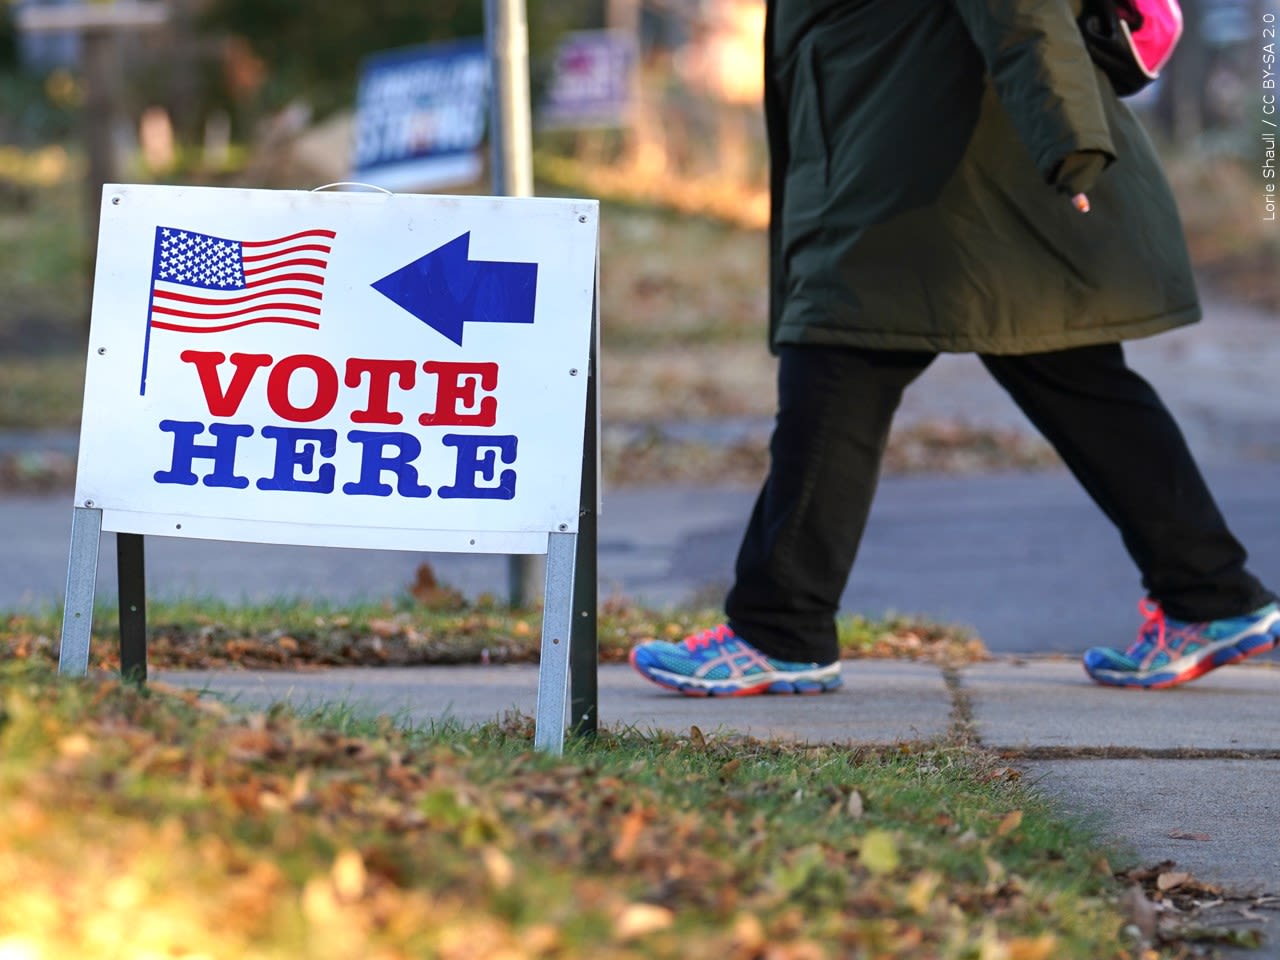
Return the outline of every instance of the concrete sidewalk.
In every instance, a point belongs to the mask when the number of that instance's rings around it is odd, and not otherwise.
[[[1089,683],[1075,660],[1010,658],[949,670],[930,665],[890,661],[848,661],[844,666],[845,688],[827,697],[683,698],[650,685],[626,666],[604,665],[599,673],[599,706],[602,727],[686,732],[695,724],[707,735],[730,732],[808,742],[874,744],[963,739],[997,751],[1064,810],[1084,816],[1128,852],[1120,868],[1172,860],[1200,880],[1221,885],[1241,898],[1280,894],[1280,669],[1268,664],[1221,669],[1184,688],[1159,692],[1112,690]],[[305,672],[158,672],[153,680],[202,690],[255,709],[283,699],[300,706],[340,703],[361,712],[389,714],[406,723],[427,724],[448,720],[469,724],[501,718],[507,712],[535,713],[537,670],[530,665],[393,669],[339,669]],[[1219,910],[1218,921],[1263,928],[1269,935],[1265,948],[1239,955],[1269,960],[1280,958],[1280,900],[1251,920],[1229,899]]]

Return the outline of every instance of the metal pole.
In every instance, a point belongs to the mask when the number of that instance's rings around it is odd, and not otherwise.
[[[92,290],[96,259],[103,184],[117,181],[114,142],[115,109],[118,98],[117,35],[112,28],[98,27],[82,31],[82,57],[85,97],[82,114],[83,136],[86,155],[85,200],[85,243],[90,291]]]
[[[532,131],[529,81],[527,17],[524,0],[485,0],[486,43],[493,76],[490,125],[492,188],[496,196],[533,196]],[[536,584],[544,578],[545,560],[541,556],[513,555],[508,558],[509,599],[512,606],[531,607],[537,600]]]
[[[497,196],[533,196],[532,156],[532,133],[528,55],[528,30],[524,0],[486,0],[487,47],[493,71],[491,130],[493,190]]]

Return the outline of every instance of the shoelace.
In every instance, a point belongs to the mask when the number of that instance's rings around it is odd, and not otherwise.
[[[1168,646],[1166,640],[1166,616],[1159,603],[1143,597],[1138,604],[1138,608],[1145,620],[1138,630],[1138,638],[1128,652],[1131,657],[1141,653],[1147,637],[1152,633],[1156,634],[1155,645],[1147,654],[1152,656],[1162,650],[1171,655],[1174,653]]]
[[[714,643],[720,643],[734,638],[734,634],[727,624],[722,624],[685,638],[684,643],[687,649],[694,651],[708,648]]]

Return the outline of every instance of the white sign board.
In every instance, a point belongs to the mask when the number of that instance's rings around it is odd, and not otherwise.
[[[75,500],[76,506],[99,509],[107,531],[272,543],[509,554],[546,552],[548,532],[577,532],[584,418],[598,241],[598,204],[583,200],[457,197],[110,185],[104,188]]]

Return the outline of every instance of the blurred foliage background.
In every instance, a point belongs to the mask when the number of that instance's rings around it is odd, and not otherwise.
[[[118,180],[304,189],[349,178],[357,84],[363,58],[400,47],[483,36],[484,0],[140,0],[0,0],[0,263],[0,425],[71,425],[77,420],[99,191],[93,175],[107,162]],[[598,197],[606,202],[602,255],[606,416],[634,422],[665,418],[767,416],[758,384],[772,376],[763,343],[767,162],[760,97],[763,0],[527,0],[537,192]],[[1265,172],[1266,70],[1275,68],[1276,41],[1265,34],[1280,13],[1280,0],[1182,0],[1187,32],[1161,82],[1131,103],[1146,118],[1177,190],[1199,276],[1218,295],[1280,312],[1280,223],[1265,219]],[[629,33],[638,52],[630,107],[621,121],[605,126],[549,130],[537,123],[553,53],[568,31],[602,28]],[[164,24],[119,28],[99,47],[96,71],[84,36],[72,31],[28,29],[31,13],[112,7],[162,9]],[[450,190],[490,192],[489,172]]]

